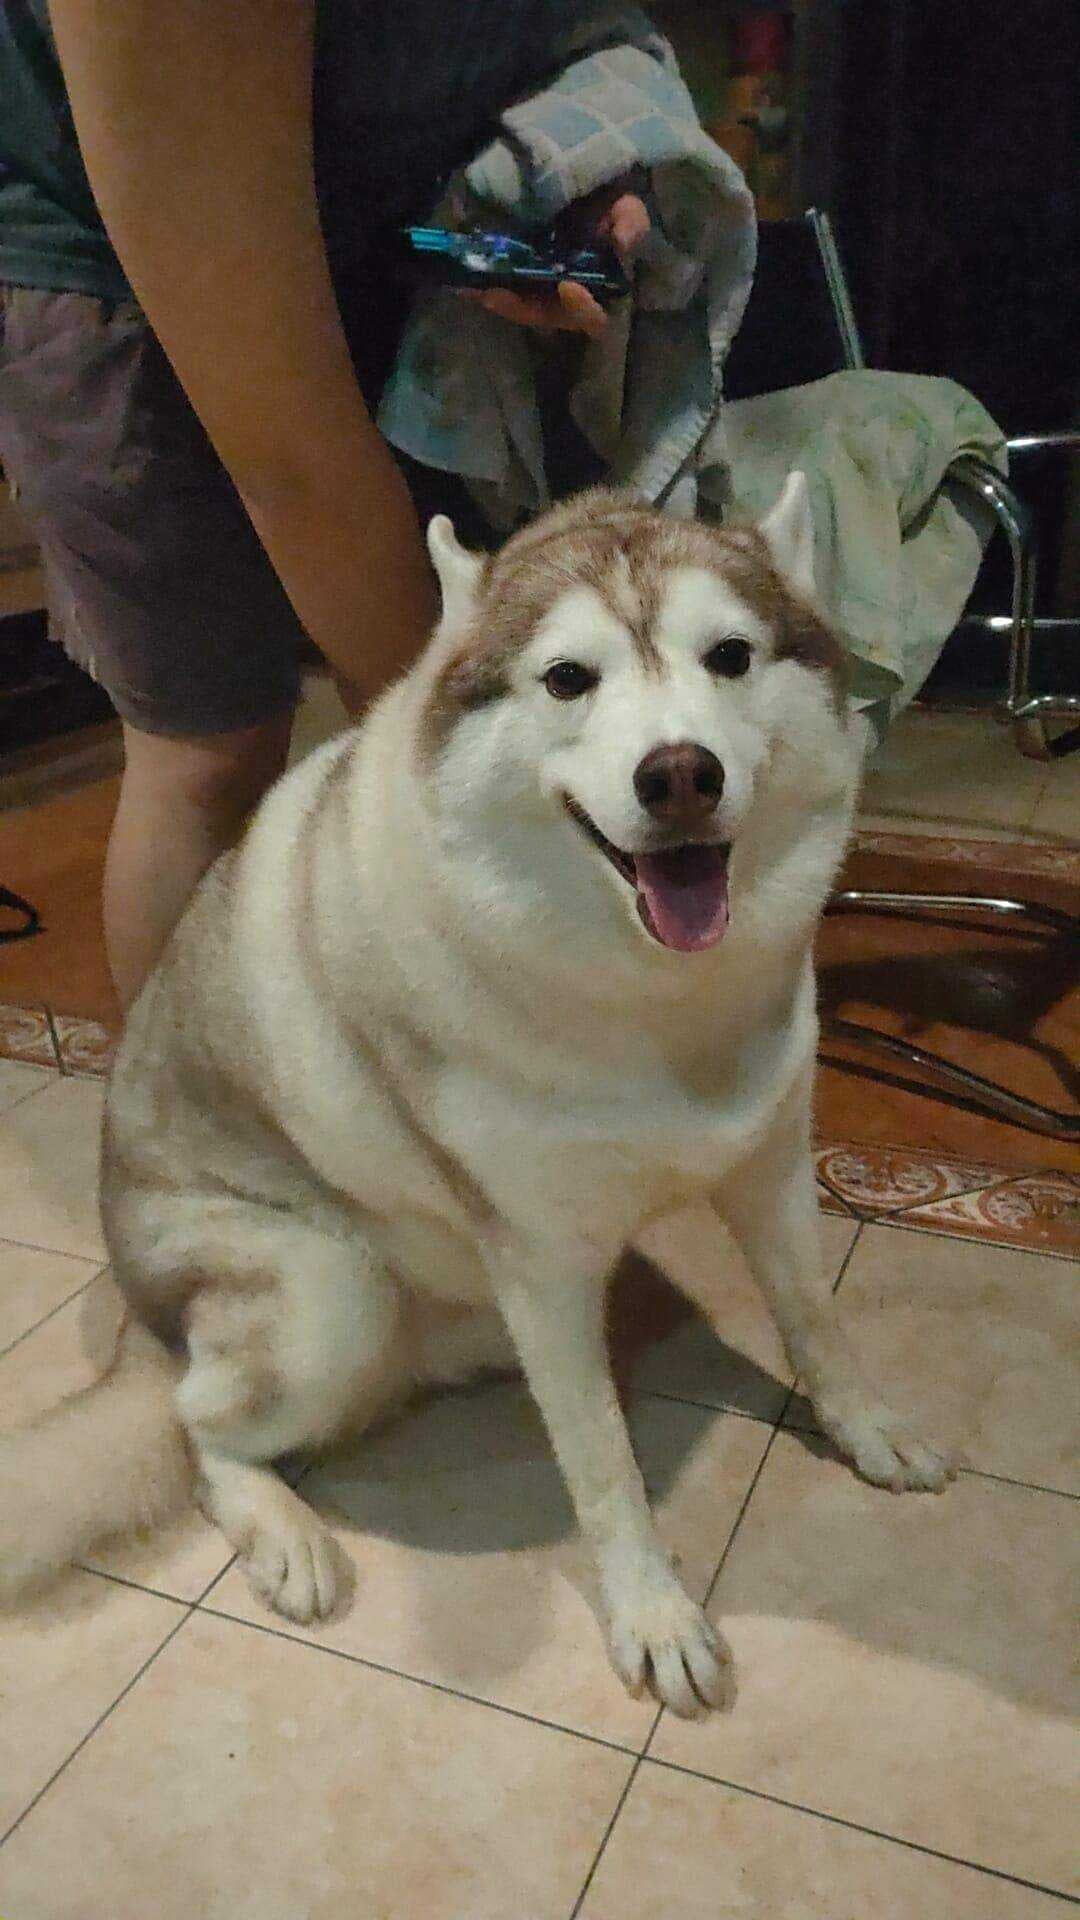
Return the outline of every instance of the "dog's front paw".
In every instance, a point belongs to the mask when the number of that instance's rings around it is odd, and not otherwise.
[[[613,1666],[631,1694],[638,1698],[646,1691],[683,1718],[700,1718],[707,1710],[728,1708],[734,1699],[733,1662],[729,1647],[698,1605],[685,1592],[665,1562],[628,1579],[605,1581],[608,1641]]]
[[[955,1477],[959,1464],[946,1451],[919,1438],[886,1404],[873,1402],[835,1415],[827,1408],[816,1409],[821,1424],[842,1453],[851,1461],[860,1475],[872,1483],[894,1491],[915,1490],[941,1491]]]
[[[292,1524],[256,1531],[241,1561],[253,1591],[276,1612],[301,1625],[327,1619],[339,1601],[345,1581],[342,1553],[328,1532],[313,1514],[297,1516]]]

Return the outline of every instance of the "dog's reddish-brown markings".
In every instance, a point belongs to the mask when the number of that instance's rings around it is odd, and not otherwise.
[[[840,712],[845,698],[844,650],[838,637],[816,611],[789,588],[774,568],[764,538],[751,526],[716,527],[667,517],[650,508],[600,490],[579,497],[512,537],[503,549],[485,561],[480,580],[474,626],[457,653],[442,667],[423,710],[419,743],[423,762],[434,760],[458,717],[506,696],[512,664],[561,595],[583,585],[593,588],[630,631],[642,665],[653,674],[664,671],[654,636],[666,575],[674,568],[696,566],[712,571],[765,618],[776,634],[775,656],[829,675],[833,703]]]

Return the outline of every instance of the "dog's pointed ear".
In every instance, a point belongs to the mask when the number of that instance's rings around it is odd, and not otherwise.
[[[759,530],[766,543],[775,568],[782,578],[804,598],[813,600],[815,595],[814,560],[814,533],[807,479],[802,471],[793,471],[788,477],[777,502],[759,524]]]
[[[483,563],[480,558],[463,547],[458,540],[451,520],[446,515],[437,515],[430,521],[427,531],[428,548],[439,579],[442,598],[443,618],[455,625],[467,617],[473,606]]]

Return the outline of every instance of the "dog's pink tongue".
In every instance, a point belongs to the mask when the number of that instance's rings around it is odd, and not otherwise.
[[[728,850],[722,847],[690,845],[654,854],[638,854],[635,860],[639,901],[648,928],[665,947],[689,953],[710,948],[721,939],[728,925]]]

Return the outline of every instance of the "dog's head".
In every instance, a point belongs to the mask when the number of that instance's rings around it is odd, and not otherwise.
[[[527,822],[555,828],[561,864],[580,861],[589,886],[617,894],[622,908],[651,941],[684,953],[714,947],[728,924],[728,860],[767,791],[782,779],[797,806],[843,730],[842,650],[813,607],[812,532],[804,477],[793,474],[776,508],[758,528],[715,528],[671,518],[612,493],[590,493],[543,517],[485,562],[461,548],[447,519],[432,521],[428,543],[441,580],[444,610],[426,681],[420,751],[446,805],[520,843]]]

